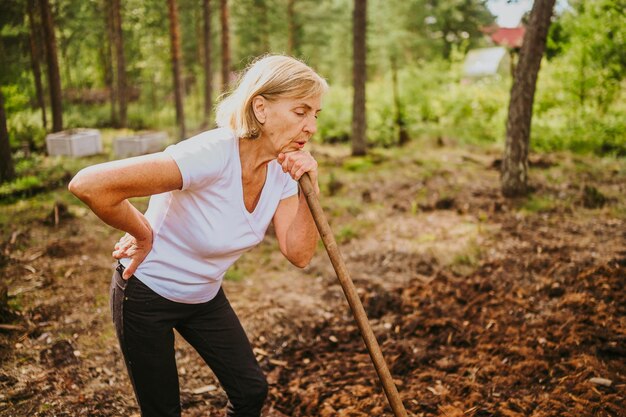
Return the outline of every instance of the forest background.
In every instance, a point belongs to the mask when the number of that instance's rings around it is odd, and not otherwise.
[[[496,22],[485,1],[373,0],[368,3],[367,49],[367,142],[373,146],[392,146],[398,143],[399,116],[410,138],[441,137],[472,143],[503,142],[511,78],[507,73],[468,83],[462,80],[463,59],[469,49],[490,45],[483,29]],[[168,129],[174,139],[181,139],[176,124],[167,3],[153,0],[120,2],[63,0],[50,2],[58,46],[58,58],[63,95],[63,128],[88,127],[97,128]],[[531,143],[532,150],[568,150],[601,154],[626,155],[626,106],[623,96],[623,81],[626,64],[624,41],[624,4],[622,0],[571,1],[553,17],[535,99]],[[325,76],[331,85],[319,123],[318,141],[343,142],[350,141],[352,97],[352,2],[347,0],[243,0],[226,3],[228,43],[224,43],[223,5],[216,1],[210,2],[209,17],[212,102],[224,91],[224,65],[228,71],[228,83],[256,57],[265,53],[289,53],[301,58]],[[41,23],[35,12],[30,25],[27,1],[4,0],[0,17],[0,77],[12,153],[19,172],[30,167],[30,151],[43,151],[45,134],[52,129],[48,110],[48,125],[44,127],[33,72],[32,40],[45,73]],[[189,132],[197,132],[212,123],[203,106],[205,53],[202,40],[205,27],[201,0],[178,0],[177,7],[179,16],[184,113]],[[116,61],[110,8],[119,5],[128,102],[127,118],[120,124],[120,110],[115,107]],[[47,77],[41,76],[43,93],[48,91]],[[43,95],[46,106],[50,105],[47,93]]]

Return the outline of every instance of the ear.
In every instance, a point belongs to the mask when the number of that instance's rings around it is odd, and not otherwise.
[[[264,124],[266,119],[267,102],[265,98],[259,95],[258,95],[253,98],[252,103],[252,108],[255,116],[259,123]]]

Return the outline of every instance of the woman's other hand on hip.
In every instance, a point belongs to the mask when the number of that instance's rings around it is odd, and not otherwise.
[[[129,265],[125,269],[123,275],[122,274],[123,279],[129,279],[135,272],[137,268],[146,257],[152,248],[152,237],[149,239],[139,240],[127,233],[115,244],[112,256],[116,259],[128,258],[131,260]]]

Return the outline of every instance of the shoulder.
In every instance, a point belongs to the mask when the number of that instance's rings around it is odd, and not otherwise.
[[[229,129],[222,128],[205,131],[194,136],[179,142],[175,146],[185,147],[190,149],[195,148],[199,150],[204,149],[208,149],[227,148],[231,147],[235,138],[234,133]]]
[[[170,154],[176,161],[189,160],[196,161],[211,160],[211,161],[227,159],[233,151],[235,142],[234,133],[229,129],[220,128],[203,132],[194,136],[169,146],[165,149],[165,153]]]
[[[228,129],[216,129],[204,132],[167,147],[164,152],[173,158],[177,165],[183,178],[183,190],[190,187],[201,186],[208,184],[219,177],[228,163],[233,157],[236,146],[235,138],[233,132]]]

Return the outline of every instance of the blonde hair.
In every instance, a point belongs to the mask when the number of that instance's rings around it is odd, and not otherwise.
[[[267,55],[257,59],[243,72],[232,92],[221,99],[216,110],[216,122],[219,127],[229,127],[239,138],[257,138],[260,134],[262,124],[257,120],[252,107],[253,98],[260,95],[270,101],[282,98],[303,98],[321,95],[327,91],[328,83],[312,69],[302,62],[292,57],[279,55]]]

